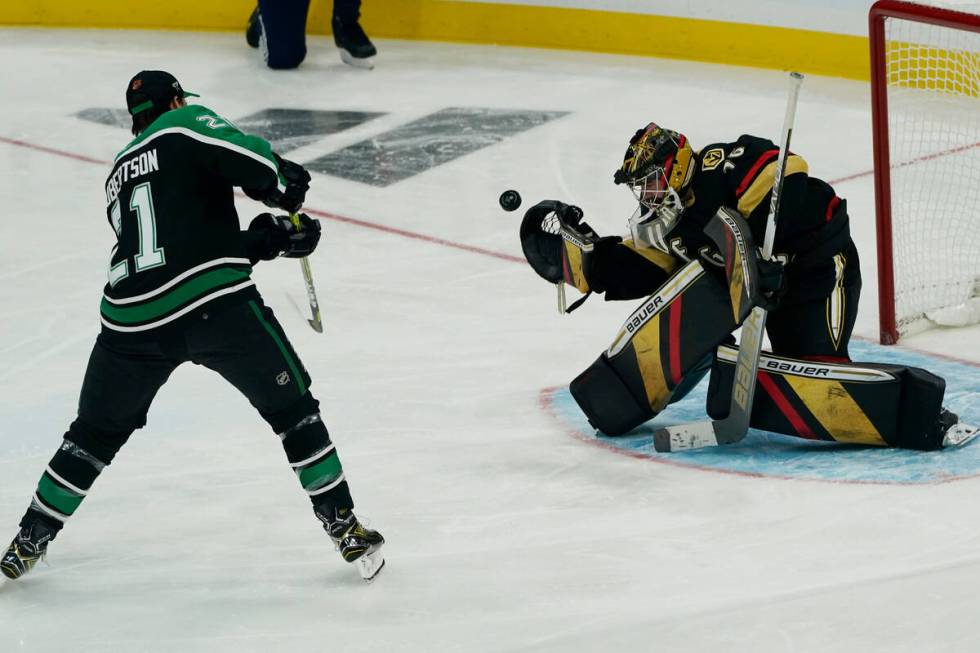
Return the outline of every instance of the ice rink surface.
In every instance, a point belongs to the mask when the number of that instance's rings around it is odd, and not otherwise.
[[[515,49],[381,41],[377,70],[365,72],[343,66],[326,38],[315,38],[301,70],[270,72],[237,34],[0,30],[0,191],[4,208],[0,228],[0,537],[12,536],[38,478],[70,422],[93,338],[112,231],[105,219],[103,184],[110,160],[131,138],[123,129],[77,117],[88,108],[124,108],[125,82],[141,68],[169,69],[207,106],[233,120],[272,108],[380,114],[294,148],[287,156],[305,163],[394,134],[406,151],[427,146],[425,129],[398,129],[447,109],[514,110],[558,115],[385,186],[317,172],[306,206],[323,220],[324,236],[312,262],[321,297],[326,333],[318,336],[306,324],[299,264],[284,259],[260,265],[253,276],[309,369],[361,515],[386,535],[387,570],[369,587],[341,560],[313,517],[275,437],[243,398],[209,371],[188,364],[177,371],[151,408],[148,426],[134,435],[50,550],[49,562],[21,583],[0,585],[0,651],[156,652],[335,651],[461,652],[548,651],[971,651],[980,649],[976,588],[980,580],[980,526],[974,509],[980,478],[921,485],[868,485],[740,476],[628,457],[580,442],[538,404],[543,389],[565,385],[606,347],[633,305],[591,300],[572,316],[556,315],[553,290],[521,262],[516,215],[501,212],[496,196],[512,186],[530,203],[549,197],[579,204],[600,234],[623,233],[634,200],[610,181],[630,135],[651,120],[686,133],[697,146],[750,133],[778,139],[787,84],[782,73],[661,60]],[[847,199],[865,278],[857,334],[872,339],[877,331],[869,92],[866,84],[810,76],[801,98],[793,147]],[[980,329],[937,330],[909,339],[906,345],[980,363]],[[243,224],[264,207],[241,200]]]

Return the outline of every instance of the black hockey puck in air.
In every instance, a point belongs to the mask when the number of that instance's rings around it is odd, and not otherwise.
[[[515,190],[506,190],[499,196],[499,205],[506,211],[515,211],[521,206],[522,199],[519,193]]]

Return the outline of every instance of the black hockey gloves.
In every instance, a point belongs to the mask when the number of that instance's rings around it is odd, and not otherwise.
[[[285,159],[274,153],[280,174],[285,181],[285,192],[280,192],[276,184],[268,189],[259,190],[251,189],[243,189],[246,195],[255,200],[263,202],[266,206],[282,209],[290,213],[295,213],[302,207],[308,190],[311,177],[307,170],[301,165]]]
[[[527,210],[520,226],[520,239],[525,257],[537,274],[551,283],[566,281],[572,283],[568,278],[569,272],[565,264],[565,242],[569,242],[572,247],[580,250],[584,247],[591,251],[591,245],[597,238],[591,228],[582,221],[583,213],[579,207],[552,200],[546,200],[538,203]],[[585,269],[581,271],[587,276],[589,270]]]
[[[244,234],[247,255],[253,264],[261,260],[270,260],[280,255],[291,258],[298,258],[307,256],[315,250],[321,235],[320,222],[302,213],[298,214],[299,226],[295,225],[289,216],[264,213],[255,217]]]
[[[279,202],[276,206],[290,213],[295,213],[302,207],[308,190],[311,177],[307,170],[301,165],[282,158],[274,154],[279,166],[280,173],[286,181],[286,188],[284,193],[278,198]]]
[[[786,293],[787,287],[785,276],[785,267],[783,262],[778,260],[766,260],[760,256],[757,261],[759,287],[762,297],[761,306],[770,312],[777,309],[783,297]]]

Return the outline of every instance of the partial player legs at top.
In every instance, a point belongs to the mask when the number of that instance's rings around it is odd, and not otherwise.
[[[356,67],[369,68],[373,67],[372,59],[377,53],[376,49],[360,25],[360,12],[361,0],[334,0],[334,8],[332,22],[333,35],[335,43],[339,50],[342,61]]]
[[[276,69],[288,69],[298,67],[306,56],[305,33],[310,0],[260,0],[249,19],[246,31],[246,40],[250,46],[260,48],[269,67]],[[332,19],[333,38],[340,52],[341,59],[346,63],[358,67],[373,68],[372,58],[377,54],[376,49],[359,23],[361,0],[334,0]]]

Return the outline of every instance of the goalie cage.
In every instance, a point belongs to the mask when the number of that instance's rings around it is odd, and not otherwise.
[[[914,3],[892,0],[878,0],[869,13],[877,234],[880,336],[882,344],[893,344],[900,338],[936,325],[959,326],[980,322],[980,2],[951,0]]]

